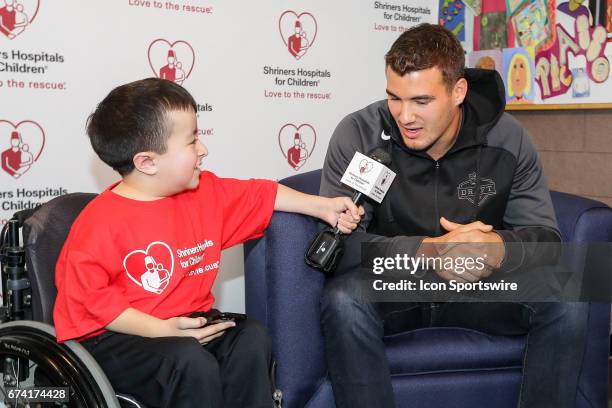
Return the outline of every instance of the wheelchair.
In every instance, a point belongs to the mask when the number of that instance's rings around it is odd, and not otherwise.
[[[4,225],[0,238],[0,258],[2,269],[2,306],[0,310],[0,370],[2,377],[0,384],[0,408],[52,407],[115,408],[145,408],[132,396],[115,393],[103,371],[85,348],[73,340],[58,345],[52,323],[52,312],[56,291],[54,284],[54,271],[57,258],[75,217],[96,194],[73,193],[55,198],[39,207],[18,212]]]

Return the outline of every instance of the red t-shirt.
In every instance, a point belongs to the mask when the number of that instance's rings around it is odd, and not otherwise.
[[[218,271],[221,250],[262,235],[270,220],[273,211],[277,187],[274,181],[222,179],[209,172],[201,172],[199,188],[155,201],[137,201],[120,196],[110,191],[113,185],[89,203],[75,221],[58,259],[55,279],[58,292],[54,309],[54,322],[59,342],[71,339],[82,340],[104,332],[104,328],[127,308],[131,307],[162,319],[210,309],[215,301],[210,291]]]

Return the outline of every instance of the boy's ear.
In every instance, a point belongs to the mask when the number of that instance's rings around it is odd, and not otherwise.
[[[158,169],[155,161],[156,153],[152,152],[139,152],[134,156],[133,161],[136,170],[147,175],[153,175],[157,173]]]

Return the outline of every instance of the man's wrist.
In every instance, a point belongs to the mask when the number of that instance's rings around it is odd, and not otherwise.
[[[497,269],[501,268],[504,263],[504,262],[506,255],[506,248],[505,242],[502,235],[498,232],[499,231],[494,230],[489,233],[489,234],[493,234],[495,235],[498,242],[494,244],[492,244],[496,247],[493,249],[499,249],[500,255],[498,260],[492,265],[490,266],[494,269]]]
[[[436,246],[438,242],[437,238],[431,237],[425,237],[421,242],[416,252],[416,256],[422,256],[432,258],[439,256]]]

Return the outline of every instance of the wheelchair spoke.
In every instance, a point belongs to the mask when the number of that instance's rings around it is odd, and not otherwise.
[[[0,382],[0,408],[44,408],[48,407],[77,408],[94,408],[119,407],[119,403],[102,372],[90,355],[77,343],[57,344],[52,327],[41,323],[28,321],[0,324],[0,369],[2,373],[2,382]],[[40,397],[32,397],[33,393]]]

